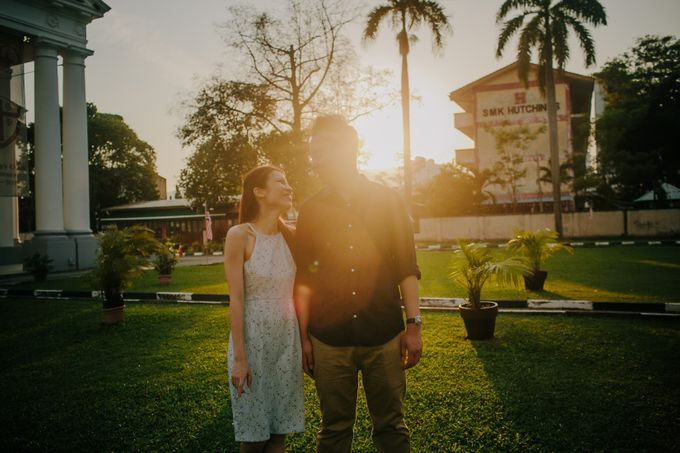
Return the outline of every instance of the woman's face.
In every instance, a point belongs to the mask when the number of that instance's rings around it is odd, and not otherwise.
[[[288,183],[284,174],[278,171],[272,171],[268,176],[267,181],[264,188],[256,188],[256,195],[259,201],[265,205],[284,210],[290,209],[292,205],[292,199],[293,195],[292,190]]]

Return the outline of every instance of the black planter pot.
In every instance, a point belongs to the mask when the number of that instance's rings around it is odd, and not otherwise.
[[[544,284],[548,274],[546,271],[542,271],[534,271],[532,274],[524,276],[525,288],[528,290],[538,291],[542,291],[544,287]]]
[[[479,310],[474,309],[468,304],[459,306],[459,311],[465,325],[467,333],[467,339],[474,340],[483,340],[493,338],[495,327],[495,322],[498,312],[498,303],[489,301],[483,301]]]

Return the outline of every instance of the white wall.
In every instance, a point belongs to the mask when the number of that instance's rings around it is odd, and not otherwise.
[[[639,236],[676,235],[680,234],[680,209],[667,210],[621,211],[589,212],[563,213],[564,237],[616,237],[625,235],[626,214],[629,236]],[[515,229],[534,230],[545,228],[553,228],[553,215],[549,213],[543,214],[524,214],[466,217],[420,218],[420,232],[416,234],[416,240],[439,242],[461,239],[470,240],[506,240],[513,236]]]

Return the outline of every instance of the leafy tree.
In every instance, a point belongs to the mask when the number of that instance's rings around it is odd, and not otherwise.
[[[276,100],[272,98],[266,85],[249,82],[231,81],[216,76],[210,78],[199,90],[193,99],[184,103],[184,107],[186,112],[185,121],[178,131],[178,135],[185,146],[200,145],[218,138],[228,138],[238,136],[242,136],[251,140],[269,124],[271,124],[276,111]]]
[[[94,104],[87,103],[88,140],[91,216],[91,223],[95,220],[100,210],[111,206],[147,200],[156,200],[159,196],[156,185],[156,153],[152,146],[140,139],[132,128],[126,124],[122,116],[108,113],[100,113]]]
[[[562,162],[561,162],[559,167],[560,171],[560,181],[564,183],[572,182],[574,179],[573,175],[572,177],[574,165],[570,159],[566,159]],[[550,158],[548,161],[548,165],[539,167],[540,173],[539,180],[542,182],[552,184],[552,163]]]
[[[490,201],[493,205],[497,202],[494,193],[490,190],[490,186],[497,185],[500,181],[499,177],[493,168],[489,168],[481,170],[474,168],[461,167],[461,170],[465,173],[469,175],[472,192],[471,200],[473,207],[479,210],[486,201]]]
[[[412,178],[410,169],[411,161],[410,138],[410,94],[408,68],[408,56],[411,44],[416,42],[417,38],[411,31],[421,26],[429,27],[433,37],[433,50],[437,51],[444,47],[444,33],[450,31],[449,21],[443,9],[437,2],[429,0],[388,0],[387,3],[376,7],[369,12],[363,34],[364,41],[374,40],[377,36],[380,26],[383,21],[389,22],[393,30],[397,31],[396,39],[402,61],[401,78],[401,96],[403,123],[404,190],[406,203],[410,203]]]
[[[180,172],[178,184],[182,190],[182,194],[189,202],[191,206],[197,209],[206,203],[210,206],[228,202],[233,195],[239,193],[241,185],[240,176],[256,165],[258,151],[242,136],[236,136],[225,142],[218,137],[201,143],[186,161],[186,165]]]
[[[670,36],[646,36],[637,40],[632,50],[606,63],[596,77],[604,85],[605,109],[596,124],[596,134],[599,146],[598,157],[598,171],[604,183],[600,185],[612,187],[614,197],[629,202],[650,190],[655,190],[661,205],[665,204],[665,192],[660,188],[664,182],[680,186],[680,156],[678,152],[677,132],[680,128],[680,39]]]
[[[530,145],[535,141],[537,137],[545,132],[545,126],[534,128],[527,125],[513,126],[506,122],[499,127],[486,129],[494,138],[499,160],[494,167],[494,172],[497,177],[497,184],[508,189],[513,206],[516,209],[518,189],[522,186],[521,180],[526,176],[528,169],[525,163],[525,158]],[[540,181],[537,175],[537,184],[539,191],[541,191]]]
[[[280,166],[285,170],[298,200],[304,198],[319,186],[307,159],[306,128],[313,116],[319,112],[344,114],[350,121],[382,107],[390,101],[377,91],[385,84],[386,72],[359,69],[354,51],[340,32],[350,19],[350,5],[340,2],[329,3],[323,0],[289,0],[285,10],[272,13],[256,11],[249,5],[230,8],[230,21],[223,27],[226,41],[237,53],[236,57],[241,71],[232,81],[217,76],[209,79],[190,102],[183,104],[187,112],[184,124],[177,133],[185,146],[194,148],[197,155],[189,158],[180,178],[180,183],[187,198],[202,205],[203,199],[222,200],[239,193],[240,176],[256,164],[269,163]],[[197,168],[200,164],[210,168]]]
[[[558,176],[553,179],[553,201],[555,220],[555,229],[561,237],[563,233],[562,227],[557,119],[557,110],[555,94],[554,63],[561,72],[571,54],[568,43],[569,29],[573,30],[584,53],[586,66],[595,64],[595,49],[593,39],[586,25],[606,25],[606,16],[605,9],[598,0],[504,0],[497,14],[496,21],[503,26],[498,39],[496,55],[501,58],[505,47],[514,34],[519,33],[518,52],[518,73],[521,80],[527,85],[532,51],[537,50],[539,65],[538,77],[541,90],[546,96],[547,102],[550,154],[552,161],[552,173]],[[518,11],[516,16],[507,18],[512,11]]]
[[[178,183],[183,195],[195,209],[206,203],[210,206],[228,201],[231,196],[238,194],[240,190],[241,176],[263,159],[261,151],[255,145],[260,134],[264,133],[276,109],[276,103],[269,94],[267,87],[261,84],[233,81],[227,81],[218,77],[213,77],[202,86],[192,101],[185,103],[187,112],[184,124],[177,133],[184,146],[194,147],[195,151],[187,159],[185,167],[181,170]]]
[[[487,201],[495,202],[495,198],[488,188],[492,185],[497,183],[497,177],[492,169],[476,170],[453,164],[443,164],[439,174],[427,182],[415,187],[414,202],[422,206],[424,210],[423,214],[434,217],[478,214],[482,211],[483,203]]]
[[[282,136],[276,139],[278,156],[286,158],[271,163],[283,166],[297,193],[303,196],[309,193],[314,183],[305,143],[305,125],[315,110],[315,104],[320,98],[325,85],[333,72],[352,59],[352,50],[348,42],[341,34],[343,28],[351,19],[348,8],[341,3],[307,0],[288,0],[285,11],[273,13],[254,11],[251,5],[230,7],[231,19],[224,27],[227,41],[239,54],[246,72],[243,79],[254,80],[264,88],[275,104],[275,109],[268,117],[267,142],[271,141],[274,133]],[[280,148],[286,142],[286,149]]]
[[[99,112],[94,104],[88,102],[87,110],[89,177],[90,197],[90,228],[97,230],[96,220],[100,211],[108,207],[141,201],[158,199],[159,195],[156,184],[156,153],[152,146],[140,139],[120,115]],[[21,231],[30,231],[35,229],[34,170],[34,122],[27,127],[27,145],[22,156],[29,168],[30,179],[27,194],[21,201]]]

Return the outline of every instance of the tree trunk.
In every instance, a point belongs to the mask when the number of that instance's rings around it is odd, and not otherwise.
[[[298,68],[295,56],[295,52],[293,47],[291,44],[288,54],[291,67],[290,71],[291,79],[290,77],[291,95],[291,105],[293,113],[292,128],[292,137],[295,144],[299,144],[302,139],[302,128],[301,124],[302,108],[300,98],[300,88],[297,79],[297,74]]]
[[[404,194],[405,202],[410,214],[411,206],[411,184],[412,180],[411,175],[410,123],[410,95],[408,69],[407,53],[403,53],[402,58],[401,87],[402,117],[403,123],[403,148],[404,170]]]
[[[561,192],[558,132],[557,111],[553,63],[552,44],[548,24],[547,28],[546,59],[545,65],[546,71],[545,77],[546,83],[549,140],[551,161],[552,182],[553,188],[553,205],[555,230],[560,238],[563,237],[562,215],[561,208]]]
[[[536,182],[538,191],[539,205],[539,212],[542,213],[544,212],[543,203],[543,197],[542,184],[540,176],[540,161],[537,154],[536,161],[536,171],[537,177]]]

